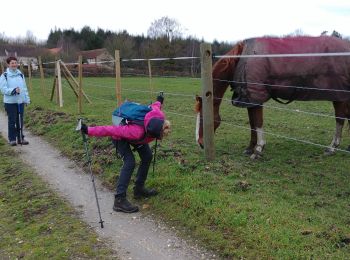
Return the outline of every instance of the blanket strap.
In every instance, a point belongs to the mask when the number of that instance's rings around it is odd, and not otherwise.
[[[272,99],[281,104],[282,104],[286,105],[294,101],[296,99],[291,99],[285,102],[284,102],[279,99],[275,97],[272,97]]]

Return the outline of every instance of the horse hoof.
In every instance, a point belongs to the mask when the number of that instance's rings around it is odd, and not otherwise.
[[[248,148],[244,150],[243,153],[245,155],[249,155],[249,156],[253,154],[254,150],[249,148]]]
[[[261,158],[262,157],[261,154],[253,153],[250,157],[250,159],[255,160],[257,160]]]
[[[329,156],[334,155],[335,154],[335,150],[330,148],[327,148],[326,150],[325,148],[324,155]]]

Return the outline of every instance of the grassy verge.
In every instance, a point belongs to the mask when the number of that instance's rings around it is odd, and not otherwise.
[[[265,132],[274,134],[266,134],[267,144],[263,158],[257,161],[252,161],[241,153],[248,143],[249,134],[247,114],[244,109],[234,108],[225,101],[221,107],[221,115],[224,121],[216,133],[216,146],[217,156],[214,162],[206,163],[202,151],[194,143],[195,118],[193,112],[193,95],[200,92],[198,80],[178,78],[174,79],[165,79],[153,78],[153,84],[156,89],[165,91],[165,110],[173,126],[172,135],[161,143],[158,153],[158,160],[155,173],[150,172],[148,185],[156,187],[160,191],[160,195],[148,201],[149,207],[143,211],[149,212],[187,231],[193,237],[209,248],[218,251],[222,257],[265,258],[293,259],[297,258],[342,259],[350,257],[350,189],[349,178],[350,174],[349,153],[339,152],[333,156],[323,156],[323,148],[292,140],[302,140],[323,145],[330,144],[334,129],[334,119],[327,117],[319,117],[297,112],[302,111],[332,115],[332,105],[328,102],[294,102],[287,107],[289,110],[265,108]],[[64,107],[60,108],[43,96],[38,86],[31,93],[33,104],[29,106],[26,118],[27,126],[35,133],[43,136],[58,147],[68,156],[82,163],[83,148],[80,136],[73,131],[78,117],[77,106],[73,93],[69,88],[64,87]],[[84,116],[88,124],[111,124],[111,111],[115,108],[114,81],[110,78],[85,78],[84,83],[86,93],[91,97],[93,104],[84,104]],[[116,158],[114,150],[108,139],[90,139],[93,155],[93,168],[106,185],[112,188],[122,163],[120,159]],[[123,78],[123,97],[147,104],[152,100],[147,91],[149,80],[140,78]],[[340,148],[345,149],[350,142],[349,135],[344,135],[344,139]],[[47,82],[47,86],[52,86],[52,80]],[[280,106],[272,102],[268,106]],[[228,90],[226,98],[230,99]],[[38,81],[34,85],[39,86]]]
[[[55,194],[46,187],[46,184],[25,165],[20,160],[16,159],[17,156],[13,150],[9,149],[7,143],[0,137],[0,156],[1,160],[0,171],[0,259],[17,259],[21,258],[30,259],[111,259],[115,257],[115,253],[107,247],[107,245],[99,241],[95,233],[88,226],[81,222],[79,218],[72,208]]]

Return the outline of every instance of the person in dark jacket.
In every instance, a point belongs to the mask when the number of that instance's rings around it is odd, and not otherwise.
[[[26,145],[30,143],[26,140],[25,141],[22,130],[23,126],[24,106],[30,103],[30,99],[24,76],[21,71],[17,69],[18,65],[16,57],[10,57],[6,60],[8,67],[5,72],[1,75],[0,80],[0,89],[3,96],[3,100],[5,108],[8,118],[8,138],[10,146],[16,146],[16,143]]]

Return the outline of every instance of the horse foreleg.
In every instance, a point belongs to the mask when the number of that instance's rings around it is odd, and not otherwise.
[[[263,121],[263,108],[261,107],[255,107],[250,109],[253,116],[254,126],[254,130],[256,138],[255,145],[253,153],[250,157],[252,159],[256,159],[262,156],[262,152],[266,143],[265,138],[264,140]]]
[[[336,149],[340,144],[342,135],[342,131],[344,124],[344,119],[346,115],[346,105],[345,103],[337,102],[333,102],[334,110],[335,108],[336,124],[336,128],[335,133],[333,137],[332,141],[329,147],[327,149],[326,147],[325,154],[327,155],[331,155],[335,153]]]
[[[325,153],[326,155],[330,155],[334,154],[336,150],[335,150],[340,144],[342,135],[342,131],[344,123],[344,119],[342,123],[338,122],[336,122],[336,128],[335,133],[333,137],[332,141],[329,147],[325,149]]]
[[[250,135],[250,141],[249,145],[245,148],[244,153],[244,154],[248,155],[252,155],[254,153],[254,149],[257,143],[257,133],[255,129],[254,112],[255,111],[251,108],[247,108],[249,120],[250,128],[251,137]]]

